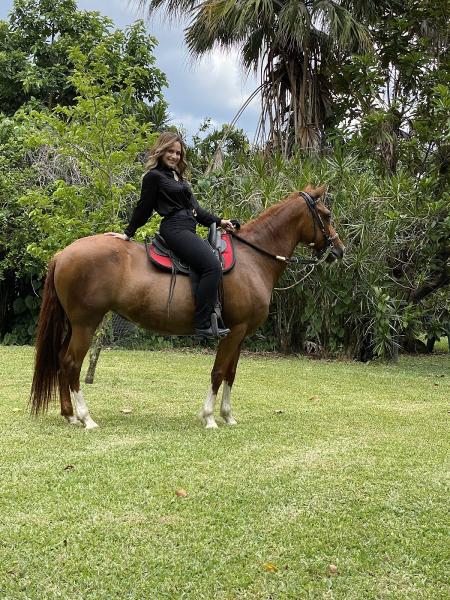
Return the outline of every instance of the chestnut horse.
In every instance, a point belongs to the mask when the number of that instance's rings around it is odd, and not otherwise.
[[[184,276],[177,277],[169,315],[166,309],[171,276],[150,265],[143,245],[103,235],[77,240],[54,257],[49,266],[38,325],[35,368],[31,392],[32,413],[37,414],[45,409],[59,387],[61,414],[72,424],[80,422],[89,430],[98,426],[90,416],[80,388],[80,370],[96,329],[107,312],[111,310],[146,329],[170,335],[188,335],[193,333],[194,306],[189,278]],[[256,330],[267,319],[273,287],[286,267],[283,257],[290,257],[298,243],[308,244],[317,255],[329,248],[328,261],[343,257],[344,248],[331,222],[331,215],[321,199],[325,189],[308,187],[305,191],[292,193],[283,201],[269,208],[260,216],[242,227],[235,245],[236,265],[223,279],[224,296],[223,319],[230,333],[220,341],[211,375],[211,385],[207,398],[200,414],[207,428],[217,428],[213,412],[219,387],[224,382],[220,414],[227,425],[237,423],[231,413],[231,390],[244,337]],[[72,399],[76,410],[74,415]]]

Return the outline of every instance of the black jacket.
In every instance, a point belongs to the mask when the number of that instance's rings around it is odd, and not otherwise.
[[[159,165],[146,173],[143,178],[140,198],[134,210],[129,224],[124,232],[128,237],[132,237],[138,228],[144,225],[155,211],[163,217],[169,217],[180,210],[188,208],[193,210],[193,215],[197,222],[208,227],[214,222],[219,226],[222,219],[200,207],[187,182],[180,177],[179,181],[175,180],[172,169],[162,165]]]

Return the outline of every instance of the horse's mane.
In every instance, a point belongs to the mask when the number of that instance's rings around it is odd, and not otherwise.
[[[268,225],[273,221],[273,217],[283,210],[284,206],[296,196],[298,195],[298,192],[293,192],[283,200],[274,204],[268,208],[261,214],[242,226],[241,231],[251,232],[256,228],[260,229]],[[313,197],[316,198],[322,195],[325,190],[325,186],[320,186],[319,188],[315,188],[308,184],[304,191]]]

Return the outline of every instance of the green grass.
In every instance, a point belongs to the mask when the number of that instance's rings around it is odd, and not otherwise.
[[[424,358],[402,357],[399,364],[312,361],[301,358],[242,358],[233,394],[233,413],[240,423],[235,427],[220,426],[219,430],[204,430],[196,417],[207,391],[213,356],[201,353],[105,351],[100,358],[94,386],[84,386],[86,401],[101,429],[89,432],[67,425],[54,407],[47,416],[34,420],[28,416],[26,406],[32,367],[33,349],[0,347],[1,406],[0,549],[0,599],[21,599],[245,599],[324,598],[343,599],[402,598],[445,599],[449,597],[448,465],[450,374],[448,353]],[[185,499],[174,494],[180,487],[189,493]],[[120,412],[123,407],[132,408],[131,415]],[[337,573],[331,573],[329,565],[337,565]]]

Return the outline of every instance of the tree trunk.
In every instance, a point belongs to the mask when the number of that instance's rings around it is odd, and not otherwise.
[[[97,364],[102,347],[109,337],[112,321],[112,313],[107,313],[103,319],[99,327],[96,332],[91,348],[89,358],[89,364],[85,379],[86,384],[93,384]]]
[[[89,360],[89,366],[86,374],[85,381],[86,384],[92,384],[94,380],[95,372],[98,360],[102,347],[102,343],[96,340],[91,348]]]

